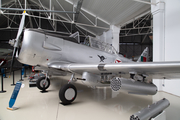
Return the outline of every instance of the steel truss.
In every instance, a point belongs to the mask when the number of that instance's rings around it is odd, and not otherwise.
[[[123,26],[121,26],[121,30],[120,37],[134,36],[139,35],[145,35],[152,34],[153,27],[151,22],[152,18],[152,17],[151,13],[148,13],[148,14],[144,16],[137,19],[133,19],[135,20],[130,23],[126,24]]]
[[[120,49],[121,53],[127,57],[132,58],[132,59],[137,58],[137,56],[141,54],[145,47],[148,47],[149,49],[149,54],[151,59],[150,60],[152,59],[152,40],[148,37],[151,36],[152,36],[153,32],[152,17],[151,12],[148,12],[146,15],[139,17],[135,19],[128,23],[121,26],[120,34],[119,39],[120,37]]]
[[[82,14],[86,19],[92,23],[92,25],[75,22],[75,16],[77,20],[77,18],[74,14],[73,16],[73,20],[69,15],[67,10],[66,12],[65,10],[58,0],[56,0],[56,1],[60,8],[61,7],[63,11],[60,11],[66,13],[67,18],[64,17],[59,14],[55,13],[56,12],[51,13],[51,11],[55,11],[53,10],[53,6],[51,4],[51,0],[49,0],[50,4],[49,8],[44,7],[40,0],[38,0],[38,3],[32,0],[22,1],[23,0],[16,0],[9,3],[2,5],[2,8],[5,8],[0,10],[1,11],[3,16],[7,18],[7,22],[8,24],[6,28],[0,28],[0,30],[9,29],[11,29],[12,27],[12,23],[19,25],[19,21],[16,21],[16,16],[19,16],[19,19],[23,12],[18,10],[24,10],[26,9],[28,14],[25,16],[29,16],[29,22],[24,26],[27,27],[30,23],[30,27],[42,29],[41,28],[42,19],[48,20],[50,25],[54,31],[60,32],[61,31],[57,31],[57,23],[61,23],[67,31],[65,34],[72,34],[73,28],[66,25],[70,24],[71,26],[75,25],[75,28],[79,30],[80,33],[82,33],[81,37],[82,36],[88,35],[87,34],[92,36],[96,36],[96,33],[92,33],[94,32],[88,30],[85,28],[83,27],[93,27],[105,30],[111,29],[109,28],[97,26],[97,22],[96,22],[98,18],[96,17],[95,23],[94,23],[86,16],[80,11],[79,14]],[[35,16],[33,8],[40,11],[36,11],[40,14]],[[32,19],[35,21],[36,27],[32,25]],[[12,11],[9,9],[13,8],[12,9],[16,8],[17,9],[16,11]],[[72,5],[73,9],[75,10],[76,5]],[[29,2],[33,3],[34,4],[29,4]],[[82,32],[85,31],[86,31],[86,33]],[[74,13],[74,11],[71,12]],[[36,20],[39,19],[39,21]],[[14,29],[16,29],[16,28],[12,28]]]

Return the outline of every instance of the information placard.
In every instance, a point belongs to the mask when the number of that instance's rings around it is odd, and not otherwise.
[[[22,82],[18,81],[16,84],[13,92],[9,102],[9,108],[12,108],[15,102],[17,97],[22,84]]]

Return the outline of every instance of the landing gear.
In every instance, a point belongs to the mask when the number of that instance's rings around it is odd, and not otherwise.
[[[63,104],[67,105],[68,104],[69,104],[74,101],[77,95],[77,91],[75,86],[71,84],[67,84],[65,85],[60,89],[59,93],[59,97]]]
[[[50,82],[49,78],[43,77],[42,77],[38,79],[36,83],[37,88],[43,91],[44,91],[50,86]]]

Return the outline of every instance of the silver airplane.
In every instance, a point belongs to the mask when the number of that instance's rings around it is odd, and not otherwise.
[[[79,43],[76,39],[71,36],[67,37],[55,34],[45,32],[45,31],[37,29],[27,29],[23,30],[26,12],[24,12],[21,21],[19,29],[17,36],[15,40],[10,40],[10,44],[14,46],[13,59],[16,55],[18,61],[24,64],[35,66],[37,70],[43,70],[47,77],[42,77],[38,79],[36,85],[41,90],[45,90],[49,87],[50,83],[49,76],[58,74],[59,75],[65,75],[68,73],[72,74],[70,81],[60,89],[59,93],[59,97],[63,104],[69,104],[75,100],[77,93],[76,87],[72,84],[78,80],[81,80],[85,85],[90,86],[94,88],[98,86],[110,86],[113,91],[125,90],[129,93],[136,94],[149,95],[153,95],[157,93],[157,88],[150,80],[150,82],[146,79],[152,79],[157,78],[159,79],[180,78],[180,62],[139,62],[145,60],[146,61],[148,54],[148,49],[146,48],[136,63],[128,59],[117,53],[113,47],[107,44],[98,41],[93,39],[86,39],[84,44]],[[79,73],[81,76],[79,79],[74,76]],[[13,62],[12,60],[11,66],[13,66]]]

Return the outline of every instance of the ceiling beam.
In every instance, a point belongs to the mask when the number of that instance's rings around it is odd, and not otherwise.
[[[31,9],[26,9],[12,8],[8,8],[0,7],[0,10],[4,10],[17,11],[25,11],[23,10],[27,11],[40,12],[44,12],[57,13],[68,13],[75,14],[75,12],[69,11],[61,11],[49,10],[45,10]]]

